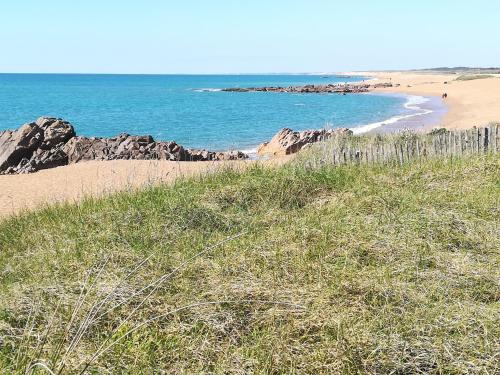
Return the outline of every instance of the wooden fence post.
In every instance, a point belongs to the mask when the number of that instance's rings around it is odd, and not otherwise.
[[[487,153],[488,153],[489,149],[489,129],[490,128],[486,127],[484,129],[484,152]]]
[[[473,154],[477,153],[477,141],[478,135],[477,128],[473,128],[471,132],[472,134],[471,140],[472,152]]]
[[[483,129],[479,128],[477,130],[477,152],[478,154],[481,153],[482,149],[482,130]]]
[[[500,124],[496,124],[495,127],[495,155],[499,150],[500,152]]]
[[[465,148],[466,144],[465,143],[466,133],[464,131],[460,131],[460,152],[462,156],[465,152]]]
[[[496,136],[495,131],[496,126],[495,124],[491,124],[490,129],[490,148],[492,153],[495,153],[496,149]]]
[[[464,154],[467,154],[469,149],[468,146],[469,145],[468,143],[470,138],[469,135],[469,131],[467,130],[465,131],[464,132]]]
[[[500,127],[496,124],[495,123],[492,127],[492,137],[494,141],[492,148],[494,154],[495,152],[495,155],[498,151],[498,147],[500,142],[499,137],[499,132],[498,134],[499,128]]]

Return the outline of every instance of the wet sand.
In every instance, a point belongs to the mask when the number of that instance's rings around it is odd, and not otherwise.
[[[413,113],[406,115],[394,122],[394,117],[387,122],[381,121],[384,124],[366,133],[371,134],[381,134],[397,132],[408,129],[414,132],[428,132],[436,127],[440,127],[444,117],[448,112],[448,108],[443,101],[441,97],[433,96],[417,96],[427,100],[423,103],[414,104],[411,106],[419,110],[414,110]],[[408,94],[396,93],[376,92],[372,95],[384,95],[408,98]]]

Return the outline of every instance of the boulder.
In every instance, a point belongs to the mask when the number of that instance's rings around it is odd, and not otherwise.
[[[39,126],[34,123],[30,123],[24,125],[16,131],[5,131],[0,134],[0,172],[4,172],[11,167],[15,167],[24,159],[29,160],[35,150],[36,150],[43,140],[43,131]]]
[[[151,136],[132,136],[125,134],[123,134],[116,138],[112,138],[107,140],[110,152],[116,159],[150,159],[152,155],[152,151],[155,147],[154,140]]]
[[[243,160],[248,158],[248,155],[244,154],[243,152],[234,150],[234,151],[219,152],[215,153],[214,158],[214,160],[220,161],[237,160]]]
[[[30,173],[38,171],[45,169],[53,168],[66,165],[68,164],[68,156],[62,149],[64,145],[63,142],[56,147],[52,148],[48,150],[44,150],[40,148],[35,151],[30,159],[24,159],[12,170],[16,173]]]
[[[181,161],[185,161],[189,159],[189,151],[184,148],[183,146],[179,145],[175,142],[158,142],[155,147],[154,151],[156,155],[159,160]]]
[[[273,156],[288,155],[296,153],[302,149],[307,145],[326,140],[334,135],[341,134],[353,134],[349,129],[344,128],[329,130],[308,130],[300,132],[293,131],[292,129],[284,128],[277,133],[270,141],[260,145],[257,151],[259,155],[269,155]]]
[[[72,137],[63,147],[63,152],[67,155],[69,164],[85,161],[96,160],[107,160],[108,152],[108,148],[106,142],[100,138]]]
[[[73,126],[68,122],[61,119],[53,118],[42,117],[37,119],[35,123],[38,126],[44,131],[44,137],[43,141],[40,146],[41,149],[48,150],[52,148],[61,143],[65,143],[76,135]]]
[[[213,159],[212,155],[215,153],[210,153],[209,151],[205,150],[188,150],[187,160],[185,161],[208,161],[213,160]]]

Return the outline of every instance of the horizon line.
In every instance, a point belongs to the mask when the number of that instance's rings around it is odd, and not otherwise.
[[[222,73],[208,72],[191,73],[183,72],[161,73],[157,72],[149,73],[127,72],[118,72],[114,73],[108,72],[0,72],[3,75],[19,75],[23,74],[30,75],[130,75],[153,76],[171,76],[175,75],[194,76],[211,76],[224,75],[228,76],[233,75],[347,75],[351,73],[384,72],[401,72],[424,71],[444,71],[442,72],[457,70],[500,70],[500,67],[479,67],[455,66],[453,67],[414,68],[410,69],[380,69],[356,70],[334,71],[314,71],[292,72],[282,71],[284,72],[220,72]]]
[[[350,72],[355,73],[361,73],[365,71],[349,71],[344,72],[340,71],[338,72],[240,72],[228,73],[230,72],[222,73],[129,73],[120,73],[98,72],[0,72],[0,74],[7,75],[17,75],[21,74],[32,75],[186,75],[190,75],[194,76],[199,75],[328,75],[345,74]],[[375,71],[382,71],[380,70],[372,70]]]

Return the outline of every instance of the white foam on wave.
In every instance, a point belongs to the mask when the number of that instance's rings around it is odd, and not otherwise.
[[[209,88],[204,88],[200,89],[195,89],[192,91],[197,92],[221,92],[222,90],[223,89]]]
[[[255,148],[253,148],[238,150],[240,151],[247,155],[248,155],[249,160],[255,160],[259,159],[259,157],[257,151],[258,150],[256,146]]]
[[[240,150],[242,152],[246,154],[250,154],[249,155],[253,154],[257,154],[257,147],[253,148],[252,148]]]
[[[431,99],[421,96],[408,95],[404,107],[415,112],[407,115],[402,115],[394,116],[386,120],[372,123],[364,125],[351,129],[354,134],[362,134],[373,130],[385,125],[394,124],[399,122],[403,120],[419,116],[427,115],[434,112],[432,110],[421,108],[419,105],[426,103]]]

